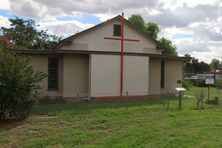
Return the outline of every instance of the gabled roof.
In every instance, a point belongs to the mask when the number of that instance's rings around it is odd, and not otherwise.
[[[55,47],[56,50],[61,45],[65,44],[69,44],[72,43],[73,40],[77,37],[84,34],[94,30],[98,28],[107,24],[116,20],[120,20],[121,22],[122,17],[119,15],[115,17],[104,22],[94,26],[81,32],[75,34],[60,41]],[[124,17],[124,23],[126,24],[137,32],[142,35],[146,38],[150,40],[156,45],[157,49],[165,49],[164,45],[163,45],[158,41],[151,36],[147,33],[145,32],[141,29],[132,24],[126,19]]]

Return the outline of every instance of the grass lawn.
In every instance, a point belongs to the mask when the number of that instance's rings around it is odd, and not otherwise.
[[[36,105],[31,116],[26,119],[6,128],[0,128],[0,147],[134,147],[205,147],[221,147],[222,143],[221,139],[222,135],[222,105],[205,105],[205,110],[195,110],[196,98],[185,98],[182,103],[183,108],[180,112],[177,108],[178,101],[175,99],[170,99],[170,109],[166,111],[166,100],[144,101],[132,101],[128,102],[128,111],[127,108],[127,103],[123,101],[115,102],[88,102],[76,104],[40,104]],[[212,89],[212,96],[217,96],[222,100],[222,90]],[[192,95],[203,88],[194,87],[185,94]],[[208,89],[204,88],[204,93]]]

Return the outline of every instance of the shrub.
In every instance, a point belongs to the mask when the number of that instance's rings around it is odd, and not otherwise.
[[[219,105],[219,98],[217,97],[213,98],[215,99],[211,99],[207,100],[206,104],[208,104]]]
[[[183,80],[182,83],[182,87],[186,88],[186,90],[189,90],[192,86],[192,84],[187,80]]]
[[[220,89],[222,89],[222,80],[218,80],[215,82],[215,86]]]
[[[191,81],[190,79],[190,83],[194,86],[202,87],[207,86],[205,84],[205,80],[203,79],[192,79]]]
[[[39,83],[42,79],[46,77],[46,76],[47,75],[42,72],[38,72],[40,71],[35,72],[31,66],[28,66],[28,63],[29,59],[27,58],[16,55],[14,52],[4,50],[0,48],[0,119],[25,118],[28,115],[32,107],[36,101],[37,94],[37,90],[40,89]]]
[[[205,95],[203,89],[202,90],[197,92],[195,95],[195,96],[197,100],[197,108],[195,109],[204,109],[204,108],[203,104]]]

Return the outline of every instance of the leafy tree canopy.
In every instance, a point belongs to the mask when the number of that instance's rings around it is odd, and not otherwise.
[[[210,67],[209,64],[208,64],[202,61],[200,63],[199,60],[193,57],[191,58],[191,56],[189,54],[185,54],[185,57],[188,57],[192,59],[190,61],[190,62],[185,63],[184,68],[183,68],[185,73],[202,73],[210,71]]]
[[[222,60],[221,62],[217,59],[214,58],[214,60],[213,58],[210,64],[211,70],[214,71],[218,70],[222,70]]]
[[[156,39],[158,34],[160,30],[158,25],[156,23],[152,22],[145,23],[145,22],[141,15],[137,14],[134,14],[130,16],[128,20],[129,20],[130,24],[131,23],[142,30],[147,33],[155,39]]]
[[[128,20],[129,20],[129,22],[133,24],[135,26],[139,28],[140,28],[140,29],[145,31],[146,29],[145,21],[144,20],[141,15],[137,14],[134,14],[130,16]]]
[[[146,23],[142,17],[142,16],[138,14],[134,14],[130,16],[128,20],[129,20],[130,24],[131,23],[142,30],[147,33],[152,37],[155,39],[157,39],[158,35],[159,31],[160,33],[160,29],[159,27],[156,23],[152,22],[150,22]],[[176,46],[172,44],[172,40],[171,42],[170,40],[163,37],[158,41],[161,43],[165,46],[165,48],[162,53],[162,54],[177,55],[176,49],[177,50]]]
[[[2,36],[5,38],[7,38],[12,44],[13,42],[13,47],[17,49],[34,49],[43,50],[52,49],[58,41],[60,38],[54,35],[49,35],[46,31],[42,30],[38,30],[37,27],[40,25],[37,25],[35,21],[31,19],[23,19],[16,17],[17,18],[13,18],[9,19],[10,23],[11,21],[10,28],[1,27]]]
[[[152,22],[148,22],[146,25],[146,32],[154,38],[157,39],[157,36],[160,30],[159,27],[156,23]]]
[[[176,46],[172,44],[172,42],[170,40],[163,37],[159,40],[161,44],[162,43],[165,47],[165,48],[162,53],[163,54],[173,55],[177,55],[176,49],[177,50]]]

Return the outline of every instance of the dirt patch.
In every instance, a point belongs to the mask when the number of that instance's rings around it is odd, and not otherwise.
[[[16,127],[22,124],[24,120],[25,119],[10,119],[8,120],[1,120],[0,123],[0,129],[3,129]]]
[[[0,123],[0,129],[7,129],[14,128],[20,126],[25,122],[30,122],[42,119],[48,119],[55,118],[55,116],[38,115],[37,115],[31,115],[26,118],[24,119],[13,119],[1,120]]]
[[[106,133],[104,134],[108,135],[112,134],[112,131],[106,128],[100,127],[93,129],[99,132]]]
[[[41,119],[52,119],[57,117],[58,116],[54,116],[42,115],[30,115],[29,118],[28,116],[26,120],[29,121],[33,121]]]

